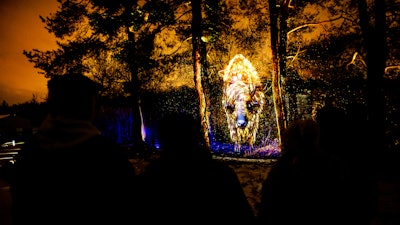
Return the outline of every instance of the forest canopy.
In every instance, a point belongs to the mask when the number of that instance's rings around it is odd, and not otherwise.
[[[400,2],[392,1],[357,1],[316,0],[310,1],[281,1],[277,0],[225,1],[204,0],[182,1],[145,1],[57,0],[60,4],[58,11],[41,18],[45,28],[57,38],[58,48],[53,50],[25,49],[24,54],[33,65],[41,70],[39,75],[49,77],[71,73],[84,73],[104,86],[103,96],[108,99],[128,98],[134,117],[138,118],[141,102],[146,101],[145,96],[156,96],[150,93],[166,93],[175,90],[197,89],[197,93],[204,92],[205,99],[197,99],[206,102],[206,114],[212,123],[206,123],[212,138],[218,141],[229,142],[226,120],[222,109],[223,81],[220,73],[235,55],[242,54],[252,63],[260,78],[267,103],[261,115],[258,145],[262,145],[267,133],[279,138],[279,127],[296,118],[311,118],[320,107],[329,104],[344,108],[352,104],[367,105],[374,121],[386,121],[383,133],[390,134],[390,139],[385,141],[393,148],[398,147],[399,137],[395,129],[400,119],[395,110],[398,97],[394,90],[399,87],[400,53],[397,38],[399,34],[399,16],[396,12],[400,9]],[[194,53],[196,49],[194,43],[200,37],[201,91],[197,87]],[[193,9],[194,4],[201,4],[200,26],[195,27]],[[152,114],[143,108],[144,114]],[[381,118],[373,117],[382,114]],[[148,102],[141,105],[148,106]]]

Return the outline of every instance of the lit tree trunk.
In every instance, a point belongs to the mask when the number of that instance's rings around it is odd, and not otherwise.
[[[134,151],[138,151],[140,152],[144,150],[144,142],[142,138],[142,119],[140,109],[140,101],[139,90],[140,86],[139,82],[137,69],[138,67],[136,60],[137,56],[136,57],[135,34],[128,29],[130,28],[127,28],[128,37],[130,45],[129,54],[129,67],[131,75],[131,79],[129,84],[128,90],[131,95],[131,99],[132,119],[133,120],[131,130],[132,128],[132,135],[133,147]]]
[[[287,73],[287,45],[288,37],[287,39],[288,30],[287,21],[289,17],[289,13],[290,7],[289,8],[290,0],[285,0],[283,4],[281,4],[277,12],[278,26],[278,40],[279,46],[278,50],[279,70],[280,77],[281,83],[281,95],[283,99],[283,114],[285,115],[284,120],[285,125],[290,121],[298,118],[297,108],[296,89],[293,82],[292,75]]]
[[[279,49],[279,38],[278,19],[278,15],[276,5],[276,0],[269,0],[270,20],[270,29],[272,58],[272,87],[273,99],[276,117],[278,140],[281,141],[281,131],[285,128],[286,124],[285,119],[284,107],[282,99],[281,78],[280,69],[279,64],[280,66]]]
[[[385,20],[385,1],[377,0],[373,2],[374,7],[372,19],[373,17],[375,26],[370,25],[370,17],[367,11],[367,4],[365,0],[358,1],[360,21],[367,55],[366,54],[367,70],[367,95],[368,113],[372,127],[373,136],[376,144],[375,149],[380,150],[385,148],[385,119],[384,106],[383,79],[386,63],[386,54],[385,49],[386,49]]]
[[[209,128],[209,118],[206,101],[206,96],[203,90],[202,82],[202,78],[206,70],[204,69],[205,61],[205,47],[201,40],[202,35],[201,20],[202,22],[201,9],[202,0],[192,0],[192,40],[193,50],[192,57],[193,55],[194,77],[194,81],[196,90],[198,95],[199,105],[199,117],[200,115],[203,131],[202,129],[204,143],[208,149],[210,149]]]

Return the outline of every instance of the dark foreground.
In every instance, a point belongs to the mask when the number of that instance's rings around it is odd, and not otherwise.
[[[379,175],[379,187],[380,191],[379,202],[379,207],[374,220],[371,225],[395,225],[400,224],[400,174],[396,171],[400,171],[400,157],[391,154],[386,156],[378,157],[375,165]],[[267,159],[263,160],[257,159],[235,158],[223,157],[216,156],[216,160],[223,160],[231,166],[236,172],[240,180],[247,197],[255,212],[257,211],[257,205],[259,201],[261,187],[261,183],[266,177],[270,168],[274,161],[274,159]],[[8,184],[4,179],[0,179],[0,225],[11,225],[10,211],[11,201]],[[133,156],[131,161],[135,166],[138,173],[141,173],[152,157]]]

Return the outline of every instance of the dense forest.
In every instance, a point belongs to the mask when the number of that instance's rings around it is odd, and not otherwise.
[[[223,104],[224,87],[224,73],[231,59],[238,54],[244,55],[251,63],[258,75],[265,102],[259,117],[255,149],[264,150],[280,141],[280,131],[292,120],[300,118],[312,118],[316,111],[324,105],[333,105],[344,109],[355,104],[364,105],[374,129],[377,144],[384,149],[398,151],[400,138],[398,126],[400,122],[398,90],[399,86],[400,53],[397,38],[400,32],[400,1],[364,0],[360,1],[316,0],[306,1],[268,0],[191,0],[156,0],[141,1],[121,0],[110,1],[92,0],[57,0],[60,4],[57,11],[47,16],[40,15],[45,28],[57,38],[58,48],[50,50],[26,49],[23,53],[32,64],[42,71],[37,75],[48,78],[69,73],[82,73],[103,84],[103,117],[108,121],[130,121],[124,125],[125,139],[121,139],[119,132],[114,132],[114,137],[124,144],[129,143],[141,148],[146,140],[142,134],[143,126],[151,127],[163,113],[172,110],[184,110],[202,118],[203,124],[204,141],[215,151],[232,147],[225,111],[227,106]],[[35,105],[44,110],[46,103],[39,103],[34,98],[29,102],[12,106],[3,101],[1,113],[17,112],[38,122],[43,116],[31,113]],[[103,124],[104,133],[112,133],[114,128]]]

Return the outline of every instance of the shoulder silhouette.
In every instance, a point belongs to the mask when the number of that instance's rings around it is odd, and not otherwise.
[[[13,203],[13,221],[15,225],[30,224],[71,224],[78,223],[95,224],[111,222],[115,224],[128,223],[128,214],[132,212],[129,206],[132,205],[135,170],[126,154],[120,149],[118,145],[101,135],[99,130],[92,123],[95,113],[99,87],[97,83],[82,75],[73,74],[53,77],[48,83],[48,100],[49,114],[31,140],[26,142],[18,154],[15,165],[15,173],[10,186]]]
[[[300,120],[292,121],[283,132],[282,139],[282,150],[281,155],[273,166],[262,184],[261,198],[257,214],[257,224],[283,225],[292,224],[338,224],[337,222],[341,221],[335,213],[335,209],[337,205],[335,198],[334,186],[320,150],[319,142],[320,134],[320,129],[317,123],[313,120]]]
[[[143,198],[141,202],[143,219],[148,224],[164,223],[183,224],[198,224],[212,223],[235,224],[253,224],[254,214],[234,170],[224,163],[213,159],[209,149],[203,146],[201,140],[201,128],[199,120],[190,115],[178,113],[165,116],[161,119],[159,129],[161,157],[149,164],[144,173],[140,174],[138,183],[142,187],[139,193]]]

